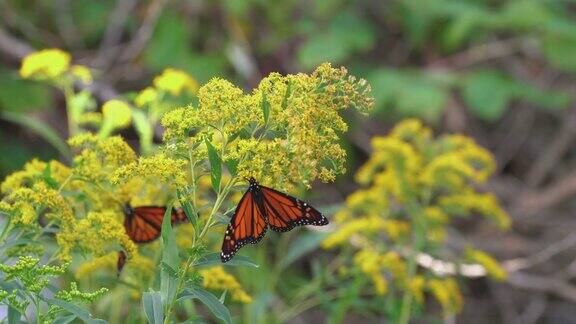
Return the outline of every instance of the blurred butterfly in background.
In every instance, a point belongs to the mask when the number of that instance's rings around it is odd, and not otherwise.
[[[160,236],[164,216],[166,212],[166,207],[158,206],[149,206],[131,207],[128,203],[124,208],[124,212],[125,216],[124,225],[126,232],[132,241],[136,243],[145,243],[152,242]],[[171,217],[171,223],[174,225],[185,222],[188,220],[183,210],[174,208],[173,207]],[[117,264],[118,273],[120,273],[126,262],[126,255],[124,251],[120,251],[119,254]]]
[[[296,198],[271,188],[259,185],[254,178],[250,178],[248,189],[239,202],[226,230],[222,246],[221,257],[222,263],[230,260],[242,246],[248,243],[257,244],[264,236],[268,226],[276,232],[288,232],[296,226],[309,225],[323,226],[329,224],[328,219],[317,210],[308,204]]]

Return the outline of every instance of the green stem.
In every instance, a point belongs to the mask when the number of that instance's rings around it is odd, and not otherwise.
[[[67,115],[68,126],[69,136],[71,137],[78,134],[80,131],[78,126],[76,122],[77,122],[74,109],[72,105],[72,101],[74,94],[73,86],[71,82],[65,81],[63,87],[64,94],[65,98]]]
[[[412,250],[408,258],[406,286],[404,289],[401,305],[400,315],[398,321],[399,324],[405,324],[409,323],[411,310],[412,309],[413,295],[408,286],[416,274],[417,266],[416,257],[424,247],[425,229],[421,223],[422,211],[421,206],[413,202],[407,203],[407,210],[411,215],[414,228],[412,240]]]
[[[426,227],[423,215],[422,205],[417,196],[411,189],[401,169],[397,167],[396,175],[400,181],[399,182],[403,193],[406,198],[406,204],[405,202],[406,211],[411,221],[413,227],[412,236],[412,246],[410,255],[408,256],[407,275],[401,304],[400,313],[397,323],[401,324],[405,324],[409,323],[413,300],[413,295],[409,288],[410,283],[416,274],[417,269],[416,256],[424,249],[425,243]],[[424,195],[424,200],[428,200],[427,195]]]
[[[166,313],[164,319],[164,324],[166,324],[170,323],[170,320],[171,314],[177,299],[177,296],[182,289],[184,284],[187,273],[190,268],[190,266],[193,262],[194,261],[192,257],[191,256],[187,259],[183,273],[178,279],[176,291],[176,296],[172,296],[170,303],[167,309],[166,308]]]

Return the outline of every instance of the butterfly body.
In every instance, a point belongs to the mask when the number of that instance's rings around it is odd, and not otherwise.
[[[317,210],[308,204],[296,198],[271,188],[259,185],[254,178],[249,178],[249,187],[239,203],[226,230],[222,247],[221,257],[222,263],[230,260],[241,247],[248,243],[256,245],[264,236],[268,227],[277,232],[287,232],[297,226],[310,225],[322,226],[328,224],[328,220]]]

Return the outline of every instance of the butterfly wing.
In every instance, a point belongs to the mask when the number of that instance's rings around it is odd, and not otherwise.
[[[128,236],[136,243],[145,243],[150,242],[156,239],[160,236],[162,223],[165,211],[165,207],[149,206],[144,206],[140,207],[132,208],[132,213],[126,215],[124,224]]]
[[[172,216],[171,221],[172,225],[174,225],[186,222],[188,221],[188,219],[183,209],[179,208],[178,209],[174,208],[173,207],[171,218]]]
[[[263,197],[263,202],[269,225],[275,232],[285,232],[291,230],[296,226],[309,225],[323,226],[329,223],[327,218],[320,212],[308,204],[296,198],[268,187],[260,186]]]
[[[118,277],[125,265],[127,256],[125,252],[121,250],[118,254],[117,265],[117,269]]]
[[[248,243],[254,244],[258,242],[264,237],[267,227],[267,222],[262,207],[258,203],[258,198],[256,190],[249,189],[243,196],[236,209],[226,230],[222,246],[221,255],[222,262],[226,262],[230,260],[242,246]]]

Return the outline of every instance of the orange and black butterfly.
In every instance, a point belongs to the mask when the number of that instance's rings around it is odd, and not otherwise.
[[[126,232],[132,241],[136,243],[146,243],[156,240],[161,234],[162,223],[166,211],[166,207],[158,206],[149,206],[131,207],[128,203],[124,208],[124,212],[125,216],[124,225]],[[171,217],[171,223],[174,225],[185,222],[188,220],[183,210],[174,208],[173,207]],[[121,272],[126,260],[126,256],[124,251],[120,251],[117,264],[118,272]]]
[[[221,253],[222,262],[228,262],[242,246],[248,243],[257,244],[264,236],[268,226],[276,232],[287,232],[296,226],[307,225],[323,226],[329,224],[328,219],[317,210],[308,204],[296,198],[271,188],[259,185],[254,178],[250,178],[248,189],[239,202],[225,233]]]

